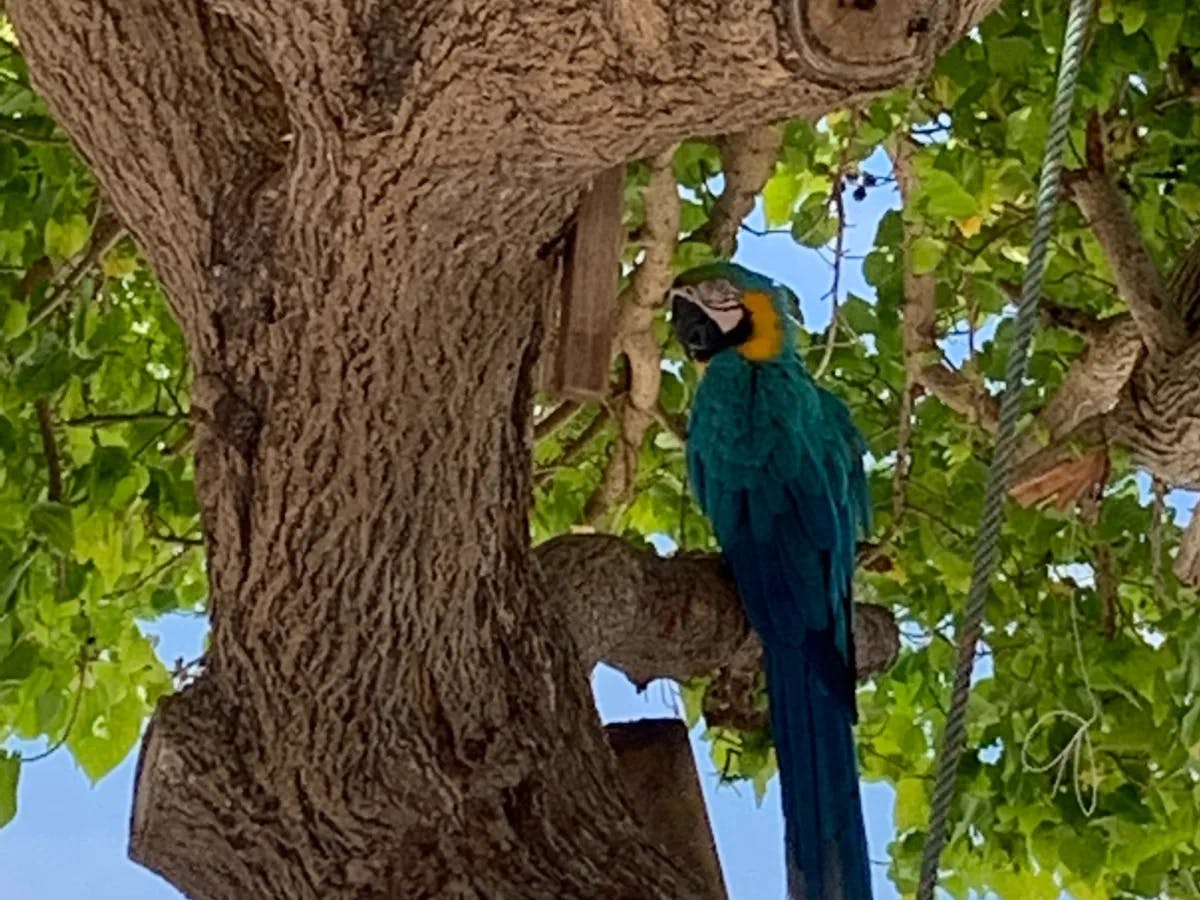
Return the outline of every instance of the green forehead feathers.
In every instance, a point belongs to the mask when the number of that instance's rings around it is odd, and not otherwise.
[[[755,291],[765,293],[775,297],[778,308],[800,318],[799,298],[790,289],[773,281],[766,276],[748,269],[736,263],[722,261],[706,264],[688,269],[677,276],[673,284],[679,286],[694,285],[716,280],[725,280],[729,282],[741,292]]]

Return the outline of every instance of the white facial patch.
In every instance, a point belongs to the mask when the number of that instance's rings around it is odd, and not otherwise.
[[[699,306],[719,328],[723,334],[727,334],[739,325],[745,314],[745,309],[741,303],[739,290],[727,280],[719,279],[677,288],[676,293]]]

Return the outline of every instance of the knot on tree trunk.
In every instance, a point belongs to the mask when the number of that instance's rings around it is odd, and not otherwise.
[[[944,21],[945,5],[937,0],[904,0],[882,3],[877,0],[782,0],[790,44],[789,53],[806,70],[820,74],[821,80],[831,84],[855,83],[869,89],[891,86],[918,73],[931,64],[931,48],[948,27]]]

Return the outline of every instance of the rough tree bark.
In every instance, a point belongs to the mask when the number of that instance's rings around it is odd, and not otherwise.
[[[1135,462],[1171,487],[1194,488],[1200,486],[1200,343],[1200,236],[1195,239],[1173,268],[1170,279],[1162,278],[1115,184],[1103,169],[1090,168],[1067,177],[1071,195],[1092,226],[1117,281],[1119,293],[1131,312],[1086,324],[1087,349],[1072,365],[1058,394],[1047,403],[1024,442],[1016,477],[1017,485],[1027,484],[1072,463],[1082,450],[1092,454],[1112,443],[1129,449]]]
[[[643,835],[622,798],[563,606],[549,602],[528,542],[530,382],[556,263],[540,250],[562,229],[587,179],[610,165],[657,152],[691,133],[730,133],[788,115],[810,115],[921,74],[941,49],[976,22],[995,0],[908,0],[898,3],[622,0],[594,3],[505,0],[195,0],[10,0],[8,5],[36,82],[160,276],[188,342],[195,380],[197,483],[208,543],[213,632],[209,668],[194,686],[161,704],[145,741],[132,826],[132,854],[195,898],[475,897],[693,897],[692,876]]]

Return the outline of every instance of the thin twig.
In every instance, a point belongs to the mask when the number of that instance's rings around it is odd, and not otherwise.
[[[845,247],[846,216],[843,192],[847,167],[847,155],[849,140],[853,138],[853,133],[841,143],[839,150],[838,167],[831,185],[832,200],[837,215],[837,229],[835,239],[832,282],[830,291],[831,305],[831,316],[823,355],[813,374],[814,379],[820,379],[826,372],[831,361],[839,331],[840,291],[841,272]]]
[[[169,421],[174,422],[184,420],[187,415],[150,410],[141,412],[121,413],[105,413],[89,414],[65,420],[64,425],[71,427],[78,427],[96,425],[115,425],[143,421]]]
[[[580,403],[573,400],[565,400],[556,406],[536,422],[534,426],[534,440],[541,440],[553,433],[571,419],[580,408]]]
[[[1154,478],[1152,483],[1153,489],[1152,517],[1149,538],[1151,557],[1151,567],[1155,601],[1161,611],[1166,612],[1166,588],[1163,561],[1163,537],[1166,507],[1165,500],[1166,486],[1159,478]]]
[[[134,584],[122,589],[111,591],[102,596],[104,600],[115,599],[137,591],[151,582],[188,557],[189,553],[195,548],[191,546],[185,546],[182,550],[176,553],[137,580]]]
[[[30,145],[57,146],[65,146],[69,143],[65,138],[50,136],[37,136],[28,134],[7,124],[0,124],[0,134],[23,142]]]
[[[70,736],[78,717],[84,691],[84,687],[89,661],[89,649],[95,638],[89,636],[80,651],[76,692],[73,705],[61,736],[42,752],[28,757],[20,756],[22,765],[38,762],[45,759],[55,753],[65,745]]]
[[[161,541],[176,544],[187,547],[202,547],[205,543],[204,539],[199,537],[195,538],[177,535],[170,533],[154,533],[150,536]]]
[[[70,268],[62,278],[58,278],[48,294],[44,305],[28,324],[27,328],[32,329],[58,310],[69,298],[73,290],[78,284],[127,233],[114,216],[98,215],[92,234],[92,239],[88,249],[74,266]]]
[[[1115,572],[1111,549],[1109,543],[1098,543],[1095,548],[1094,571],[1097,592],[1103,603],[1103,611],[1102,624],[1105,635],[1110,639],[1116,636],[1119,604],[1119,583]]]
[[[39,422],[43,451],[46,461],[48,473],[48,499],[52,502],[62,502],[63,493],[61,461],[54,433],[52,412],[48,398],[42,397],[34,401]]]

